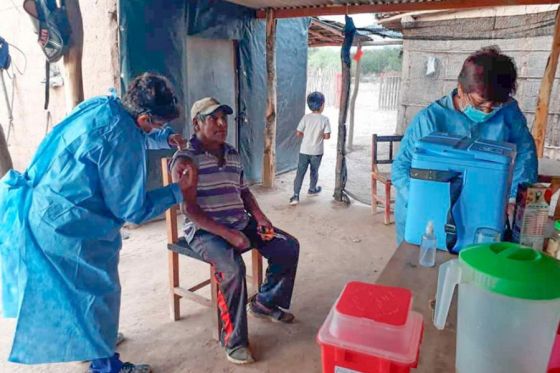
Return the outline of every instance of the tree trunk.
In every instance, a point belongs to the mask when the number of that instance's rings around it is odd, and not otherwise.
[[[347,177],[347,172],[345,156],[346,152],[346,123],[349,99],[351,74],[350,73],[351,65],[350,50],[352,46],[354,35],[356,31],[352,18],[346,16],[346,24],[344,29],[345,35],[344,41],[341,49],[342,77],[340,103],[338,127],[337,154],[336,165],[335,188],[333,197],[338,201],[342,202],[349,203],[349,198],[344,191]]]

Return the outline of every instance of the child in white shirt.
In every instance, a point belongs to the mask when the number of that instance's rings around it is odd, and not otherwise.
[[[297,128],[296,135],[302,139],[300,150],[298,166],[296,177],[294,183],[294,193],[290,200],[290,205],[296,205],[299,201],[299,195],[308,166],[310,166],[310,186],[308,192],[311,195],[316,195],[321,192],[321,187],[317,186],[318,176],[318,171],[322,158],[324,149],[323,142],[330,138],[331,130],[329,120],[326,116],[322,115],[324,108],[325,98],[323,94],[319,92],[311,92],[307,98],[307,104],[312,113],[306,114],[301,120]]]

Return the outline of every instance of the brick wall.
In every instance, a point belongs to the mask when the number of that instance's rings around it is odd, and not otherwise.
[[[549,35],[518,39],[486,40],[450,40],[444,41],[422,40],[405,40],[404,44],[402,80],[400,104],[398,116],[398,131],[402,133],[415,114],[421,109],[433,101],[445,95],[452,89],[456,87],[458,75],[465,59],[469,54],[483,46],[498,45],[502,52],[514,58],[518,69],[518,90],[515,96],[527,118],[530,127],[533,122],[538,92],[551,47],[552,39]],[[560,147],[560,70],[559,68],[551,97],[550,112],[546,145]],[[432,76],[426,76],[426,63],[430,57],[436,57],[438,66],[437,73]],[[556,157],[557,150],[550,150],[546,153],[550,157]]]
[[[25,60],[15,48],[11,48],[13,63],[23,70],[23,75],[15,74],[15,80],[10,79],[4,71],[9,96],[14,91],[13,113],[14,117],[13,127],[9,141],[9,149],[16,169],[24,169],[32,157],[38,145],[44,137],[47,130],[47,111],[43,110],[44,96],[44,58],[28,16],[21,8],[21,0],[2,0],[0,4],[0,35],[10,43],[21,49],[26,56],[27,66],[25,66]],[[116,0],[89,0],[80,2],[84,26],[84,44],[83,67],[84,91],[86,98],[104,93],[118,81],[118,58],[116,46],[117,25],[116,16]],[[51,88],[49,111],[52,118],[52,126],[57,123],[66,115],[64,87]],[[1,92],[0,95],[0,122],[7,133],[8,121],[7,109]],[[10,76],[14,69],[9,69]],[[62,61],[57,63],[62,67]]]

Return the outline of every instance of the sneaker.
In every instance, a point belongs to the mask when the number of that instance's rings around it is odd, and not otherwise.
[[[247,305],[247,312],[254,317],[263,319],[267,319],[273,322],[282,323],[292,323],[295,319],[294,315],[277,307],[269,307],[264,305],[256,300],[256,296],[254,296]]]
[[[227,360],[235,364],[243,365],[252,363],[255,361],[253,357],[249,348],[242,346],[244,347],[239,347],[230,351],[226,350]]]
[[[120,373],[151,373],[152,371],[151,366],[146,364],[139,364],[137,365],[127,362],[122,365],[122,366],[119,372]]]
[[[299,195],[293,195],[290,199],[290,205],[297,205],[299,202]]]
[[[322,189],[321,186],[318,186],[314,189],[309,189],[308,192],[309,195],[316,195],[320,193]]]

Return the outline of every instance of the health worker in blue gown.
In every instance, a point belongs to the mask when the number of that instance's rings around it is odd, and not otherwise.
[[[397,241],[400,245],[404,237],[410,179],[409,175],[414,147],[418,140],[434,132],[443,132],[455,135],[512,143],[517,147],[510,198],[515,198],[518,185],[524,182],[534,183],[537,179],[537,160],[535,142],[528,128],[526,119],[513,96],[516,90],[517,73],[513,59],[501,53],[497,47],[487,47],[473,53],[465,60],[458,78],[458,86],[452,92],[429,105],[418,113],[409,125],[402,140],[399,152],[392,166],[392,180],[397,190],[395,214]],[[491,193],[491,185],[481,185],[481,193]]]
[[[167,148],[186,144],[182,136],[174,134],[164,124],[179,117],[180,111],[173,89],[167,79],[155,74],[146,73],[133,80],[122,101],[113,95],[92,98],[80,104],[59,124],[42,141],[28,168],[22,173],[12,170],[0,180],[0,235],[1,309],[3,316],[18,318],[9,361],[27,364],[91,360],[90,373],[136,372],[150,372],[149,366],[123,363],[115,352],[120,307],[121,289],[117,270],[121,245],[120,229],[125,222],[141,223],[158,216],[170,207],[183,201],[183,192],[190,186],[189,175],[181,177],[178,183],[150,191],[146,189],[147,176],[146,149]]]

